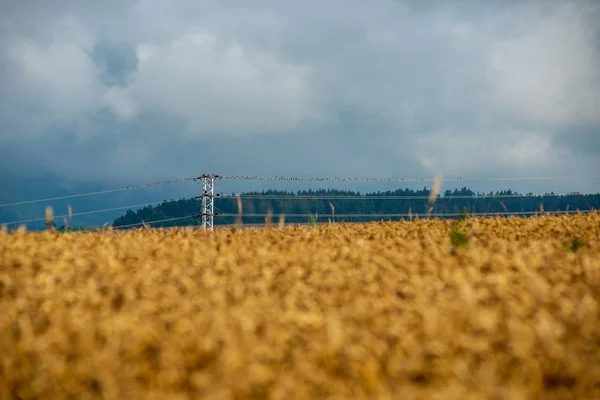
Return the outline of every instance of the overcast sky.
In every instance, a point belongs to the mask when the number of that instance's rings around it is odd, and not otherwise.
[[[4,174],[20,176],[43,170],[65,181],[102,181],[114,183],[136,183],[205,173],[334,176],[528,176],[600,174],[600,1],[566,1],[423,1],[361,0],[295,1],[105,0],[0,0],[0,157]],[[600,190],[599,180],[552,183],[557,190]]]

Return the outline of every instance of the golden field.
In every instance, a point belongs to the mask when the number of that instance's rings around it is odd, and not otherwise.
[[[360,398],[389,399],[600,399],[600,214],[498,219],[471,218],[458,222],[435,220],[241,230],[222,229],[211,233],[185,229],[163,230],[110,231],[95,233],[0,233],[0,399],[48,399],[81,398],[131,399]]]

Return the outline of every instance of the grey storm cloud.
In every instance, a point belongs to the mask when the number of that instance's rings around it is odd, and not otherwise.
[[[16,174],[31,162],[66,180],[141,181],[206,172],[252,174],[418,176],[489,176],[586,175],[600,170],[600,3],[593,1],[378,1],[336,0],[325,2],[274,1],[246,2],[130,0],[120,1],[0,1],[0,154]],[[599,189],[589,182],[578,190]]]

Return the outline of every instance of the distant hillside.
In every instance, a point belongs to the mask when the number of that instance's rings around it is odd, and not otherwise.
[[[78,213],[112,208],[130,204],[141,204],[159,201],[168,197],[166,193],[174,188],[155,187],[141,190],[119,192],[102,195],[88,196],[18,205],[7,207],[0,207],[0,224],[32,219],[44,218],[46,206],[52,206],[55,215],[66,215],[70,205],[74,213]],[[98,182],[89,182],[67,183],[47,173],[41,172],[35,176],[15,176],[0,170],[0,204],[5,204],[40,199],[44,199],[112,189],[120,185]],[[122,215],[124,211],[113,211],[75,216],[69,222],[69,227],[88,227],[110,225],[114,219]],[[44,220],[36,222],[31,222],[26,224],[29,230],[45,229]],[[56,227],[62,226],[64,222],[62,218],[55,218]],[[15,224],[10,228],[17,228]]]
[[[336,215],[357,213],[362,214],[402,214],[410,212],[414,214],[427,213],[430,207],[426,199],[421,198],[430,194],[428,188],[422,190],[400,189],[392,191],[370,193],[362,195],[358,192],[337,190],[312,190],[292,192],[270,190],[259,192],[248,192],[243,195],[327,196],[365,196],[374,198],[320,200],[310,199],[242,199],[242,214],[264,214],[272,210],[275,217],[280,214],[286,214],[286,222],[307,222],[307,218],[290,217],[289,214],[330,214],[333,206]],[[452,191],[448,190],[438,197],[433,206],[432,213],[460,213],[465,210],[470,213],[509,212],[538,212],[543,203],[544,211],[600,209],[600,195],[585,195],[575,194],[560,196],[523,196],[510,190],[485,194],[474,192],[466,187]],[[166,203],[157,206],[148,206],[135,211],[130,209],[123,215],[115,219],[113,225],[115,227],[189,216],[200,213],[202,203],[197,199],[183,199]],[[215,207],[222,213],[237,213],[237,200],[233,198],[215,198]],[[152,224],[156,227],[162,227],[196,225],[198,221],[189,219]],[[235,222],[235,217],[215,217],[215,224],[231,224]],[[243,223],[264,223],[264,217],[244,218]],[[383,196],[396,196],[417,197],[414,199],[377,199]],[[483,195],[514,196],[502,198],[478,198]],[[374,219],[367,217],[353,217],[351,221],[365,221]],[[452,198],[458,196],[468,198]]]
[[[42,175],[34,177],[19,178],[0,174],[0,204],[3,204],[71,195],[77,193],[89,191],[87,187],[81,185],[73,190],[69,190],[61,186],[60,181],[52,176],[48,175]],[[55,215],[67,214],[69,205],[76,211],[104,208],[103,204],[95,199],[91,198],[72,198],[74,199],[25,204],[8,207],[0,207],[0,224],[45,217],[45,207],[50,206],[54,209]],[[45,225],[43,221],[26,223],[29,230],[44,229]],[[100,221],[88,218],[84,220],[75,218],[72,224],[97,223]],[[56,221],[57,224],[62,224],[62,221]]]

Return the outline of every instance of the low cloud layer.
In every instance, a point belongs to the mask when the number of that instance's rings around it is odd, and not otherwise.
[[[600,6],[596,1],[441,2],[335,0],[321,4],[292,1],[228,2],[182,0],[170,3],[154,0],[83,2],[70,0],[13,2],[0,0],[0,152],[12,175],[24,173],[32,163],[67,181],[120,181],[135,182],[207,172],[281,175],[480,176],[588,175],[600,170]],[[557,189],[600,190],[597,181],[586,181],[577,186],[556,182]]]

